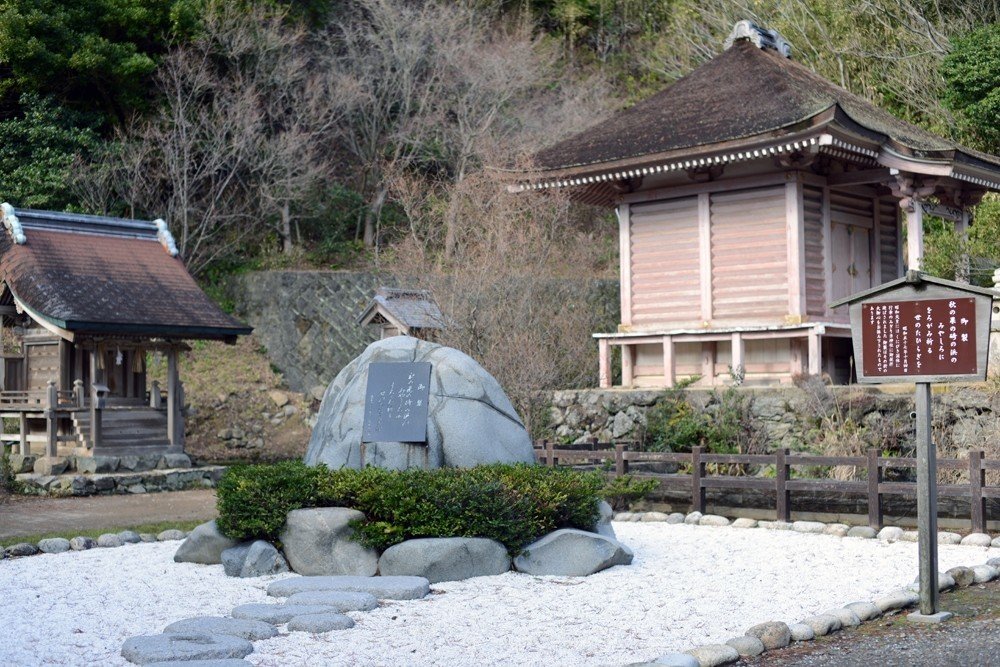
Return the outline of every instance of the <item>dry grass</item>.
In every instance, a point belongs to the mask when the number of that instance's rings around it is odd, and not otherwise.
[[[273,369],[263,349],[252,335],[231,346],[216,342],[195,342],[191,351],[181,355],[179,366],[189,412],[186,424],[186,451],[200,462],[249,461],[267,461],[299,458],[304,455],[311,431],[305,419],[315,407],[313,398],[287,390],[281,375]],[[280,410],[269,394],[275,390],[285,394],[297,412],[274,425],[270,420]],[[244,443],[263,442],[257,445],[238,446],[236,440],[219,438],[220,431],[237,429],[249,434]],[[157,378],[165,387],[165,362],[151,359],[149,366],[151,378]]]

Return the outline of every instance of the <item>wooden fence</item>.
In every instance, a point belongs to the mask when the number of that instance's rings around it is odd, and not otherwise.
[[[692,511],[706,512],[706,489],[751,489],[776,492],[776,520],[790,522],[792,493],[805,491],[849,493],[867,496],[868,524],[877,530],[883,528],[883,496],[892,494],[916,496],[916,483],[911,481],[885,481],[885,470],[895,468],[916,468],[916,458],[882,457],[877,449],[869,449],[866,456],[822,456],[790,453],[787,448],[768,455],[736,455],[707,453],[700,447],[694,447],[690,453],[632,451],[627,443],[593,443],[586,449],[560,449],[550,442],[544,441],[535,446],[537,460],[547,466],[614,463],[608,474],[613,476],[629,474],[630,464],[642,462],[670,463],[690,466],[691,474],[664,474],[642,473],[634,476],[659,480],[661,486],[690,489]],[[1000,469],[1000,460],[987,460],[982,451],[970,451],[967,459],[937,459],[938,470],[968,470],[969,482],[960,484],[937,484],[938,495],[969,498],[972,527],[975,532],[986,532],[987,515],[985,502],[990,498],[1000,498],[1000,486],[986,485],[986,471]],[[865,469],[867,479],[862,481],[842,481],[792,476],[792,470],[809,466],[851,466]],[[710,473],[707,467],[712,464],[719,466],[774,466],[775,477],[742,476]]]

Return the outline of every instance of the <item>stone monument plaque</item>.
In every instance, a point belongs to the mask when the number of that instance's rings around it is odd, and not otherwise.
[[[429,390],[431,362],[372,362],[368,368],[362,442],[401,442],[426,444]]]

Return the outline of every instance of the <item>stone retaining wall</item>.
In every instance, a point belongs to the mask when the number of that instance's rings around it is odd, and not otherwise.
[[[100,474],[75,474],[45,475],[30,473],[20,474],[15,477],[23,486],[26,493],[31,495],[76,496],[149,493],[165,491],[175,491],[196,488],[214,488],[225,470],[225,466],[205,466],[196,468],[158,469],[134,472],[129,471]]]
[[[768,451],[786,447],[794,451],[814,451],[818,435],[833,428],[858,428],[896,438],[904,447],[914,439],[913,396],[910,392],[884,391],[874,387],[826,387],[810,381],[804,387],[741,387],[736,390],[749,397],[752,422],[761,432],[761,441]],[[595,438],[601,442],[641,440],[645,433],[647,411],[664,396],[663,390],[584,389],[553,392],[551,396],[550,435],[559,443],[583,443]],[[963,452],[970,448],[993,449],[992,458],[1000,458],[1000,394],[991,382],[977,385],[941,385],[934,388],[932,429],[939,446],[939,457],[952,449]],[[685,390],[685,397],[700,410],[712,411],[718,409],[711,390]],[[837,455],[863,455],[859,451]]]
[[[327,385],[340,370],[379,336],[378,327],[363,327],[357,324],[356,319],[373,297],[375,290],[381,283],[379,277],[369,273],[334,271],[262,271],[234,276],[227,286],[228,294],[236,304],[236,315],[255,328],[255,335],[266,348],[270,360],[282,373],[289,387],[296,391],[307,393],[314,387]]]

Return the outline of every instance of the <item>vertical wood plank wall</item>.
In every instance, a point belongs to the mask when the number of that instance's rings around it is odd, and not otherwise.
[[[879,223],[880,257],[881,271],[880,282],[885,283],[900,277],[902,273],[900,246],[900,234],[899,211],[898,203],[891,199],[879,199],[878,203]]]
[[[789,311],[789,274],[787,258],[786,203],[784,186],[711,194],[712,281],[713,311],[716,320],[726,320],[749,324],[761,321],[782,322]]]
[[[825,267],[827,263],[824,251],[823,192],[821,188],[805,186],[803,192],[804,232],[805,244],[806,311],[809,316],[821,318],[825,316],[827,303]]]

